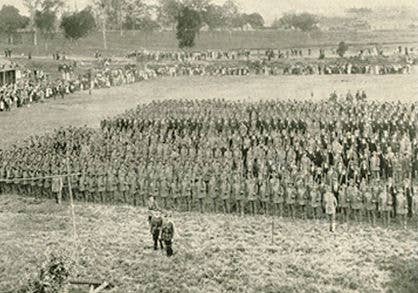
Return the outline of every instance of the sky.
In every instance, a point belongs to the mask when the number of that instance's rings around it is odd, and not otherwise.
[[[408,6],[414,9],[418,16],[418,0],[236,0],[243,12],[251,13],[252,12],[258,12],[263,15],[263,16],[269,24],[274,18],[278,18],[285,12],[293,11],[298,12],[308,12],[325,15],[342,15],[345,9],[355,7],[357,8],[362,7],[372,8],[387,7]],[[28,12],[23,4],[23,0],[0,0],[0,6],[6,4],[13,5],[20,9],[23,14]],[[75,3],[79,8],[82,8],[92,2],[92,0],[64,0],[68,6],[73,7]],[[213,0],[214,3],[221,4],[226,0]],[[148,2],[152,2],[152,0],[147,0]]]

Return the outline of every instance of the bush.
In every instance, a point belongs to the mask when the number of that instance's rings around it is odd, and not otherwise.
[[[60,292],[67,283],[68,279],[70,275],[70,270],[72,266],[72,263],[69,258],[65,257],[66,253],[60,253],[59,255],[51,254],[48,260],[43,263],[40,268],[37,276],[29,282],[28,286],[20,292],[43,293],[47,293]]]
[[[183,7],[181,10],[179,15],[177,19],[177,29],[176,36],[179,44],[179,48],[190,48],[194,46],[195,39],[196,35],[199,31],[202,23],[201,22],[200,14],[196,11],[187,7]]]
[[[342,57],[343,57],[345,53],[346,53],[348,49],[348,45],[345,42],[341,41],[338,46],[337,51],[336,51],[339,56]]]

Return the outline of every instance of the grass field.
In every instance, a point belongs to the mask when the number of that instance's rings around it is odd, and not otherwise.
[[[346,32],[326,32],[306,33],[295,31],[282,31],[266,30],[245,32],[241,31],[227,32],[202,32],[197,36],[195,49],[225,49],[248,48],[279,48],[331,46],[335,48],[340,41],[344,41],[355,47],[376,43],[383,44],[394,44],[411,43],[417,44],[417,30],[395,31]],[[0,46],[13,48],[14,53],[27,55],[30,51],[34,55],[48,55],[57,50],[63,50],[74,55],[93,56],[95,50],[103,48],[101,32],[94,32],[84,39],[80,40],[77,44],[66,41],[60,34],[50,42],[47,49],[41,35],[37,47],[33,46],[31,35],[21,35],[14,46],[7,44],[7,37],[0,38]],[[108,49],[104,54],[121,56],[132,50],[143,48],[159,50],[177,50],[177,41],[175,37],[175,32],[151,32],[127,31],[122,37],[118,31],[108,32]]]
[[[187,98],[194,99],[214,98],[255,100],[256,99],[309,99],[312,92],[315,99],[326,97],[334,90],[339,94],[346,94],[348,90],[354,91],[364,89],[371,100],[387,100],[416,101],[418,94],[418,71],[415,67],[415,73],[408,75],[393,75],[381,76],[359,75],[307,76],[260,76],[238,77],[231,76],[223,77],[184,77],[156,79],[121,87],[94,91],[90,97],[87,92],[79,92],[64,99],[50,100],[42,104],[34,104],[29,108],[22,108],[0,113],[0,149],[18,142],[32,134],[40,134],[58,127],[73,125],[78,126],[86,125],[98,128],[100,119],[120,113],[141,103],[170,98],[177,99]]]
[[[177,253],[172,259],[167,259],[161,252],[153,252],[144,209],[125,206],[111,206],[76,203],[77,246],[73,244],[70,212],[67,205],[57,206],[53,202],[8,195],[0,195],[0,292],[13,292],[27,283],[50,252],[65,249],[71,254],[74,247],[77,252],[75,270],[71,278],[107,280],[117,285],[111,292],[326,292],[415,292],[418,287],[418,236],[415,226],[403,231],[396,225],[388,229],[366,225],[338,226],[336,234],[329,233],[325,222],[290,221],[286,219],[275,219],[274,241],[272,245],[271,218],[262,216],[242,218],[222,215],[174,214],[173,219],[177,229],[174,247]],[[42,134],[57,127],[86,125],[98,127],[100,119],[120,113],[140,103],[169,98],[189,98],[262,99],[309,98],[312,91],[315,99],[326,97],[334,90],[343,95],[349,90],[365,89],[370,99],[383,101],[388,100],[415,101],[418,95],[417,73],[409,75],[367,76],[346,75],[324,76],[283,76],[271,77],[261,76],[239,77],[185,77],[157,79],[122,87],[96,91],[90,96],[85,92],[22,109],[0,114],[0,148],[9,147],[32,134]],[[84,288],[71,292],[87,292]]]
[[[26,284],[28,279],[37,273],[36,267],[47,258],[50,252],[63,249],[70,254],[76,249],[76,262],[71,279],[108,280],[117,286],[110,292],[411,292],[415,292],[418,285],[418,234],[410,229],[404,230],[396,226],[388,229],[361,224],[339,225],[335,233],[330,233],[326,222],[291,221],[287,219],[275,219],[274,239],[272,244],[272,219],[264,216],[242,218],[229,215],[203,215],[191,213],[172,214],[177,231],[174,242],[175,256],[168,260],[161,251],[154,252],[151,248],[152,242],[146,220],[147,214],[144,209],[124,206],[105,206],[78,203],[75,207],[78,239],[74,247],[70,214],[68,205],[58,206],[51,201],[40,201],[30,198],[2,195],[0,201],[0,245],[2,249],[0,256],[0,292],[12,292]],[[71,292],[86,292],[86,288],[81,288]]]

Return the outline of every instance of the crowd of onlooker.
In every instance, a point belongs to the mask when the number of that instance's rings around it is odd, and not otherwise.
[[[334,48],[321,49],[303,48],[275,49],[270,48],[268,49],[240,49],[218,50],[211,49],[198,51],[183,51],[141,50],[135,50],[125,55],[129,58],[136,58],[137,61],[156,62],[176,61],[181,62],[206,61],[222,61],[251,60],[266,60],[271,61],[280,59],[299,58],[316,58],[323,59],[327,57],[334,57],[338,56],[337,50]],[[352,50],[353,51],[345,54],[350,57],[356,57],[360,59],[375,56],[381,56],[398,55],[409,56],[415,54],[415,47],[399,46],[395,48],[382,48],[374,46]],[[318,55],[315,54],[319,51]]]

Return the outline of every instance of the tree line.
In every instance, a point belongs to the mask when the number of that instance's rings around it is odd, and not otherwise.
[[[107,49],[107,30],[119,30],[122,37],[125,30],[137,30],[150,31],[164,29],[176,30],[180,48],[193,46],[196,34],[203,28],[210,30],[239,30],[248,27],[256,29],[261,29],[265,27],[265,22],[263,16],[256,12],[248,14],[242,12],[236,0],[227,0],[221,5],[215,3],[211,0],[157,0],[151,4],[143,0],[92,0],[89,6],[79,11],[70,11],[63,0],[23,0],[29,12],[29,16],[22,15],[17,8],[11,5],[3,5],[0,11],[0,33],[7,36],[9,43],[13,43],[13,36],[21,29],[25,29],[33,34],[33,43],[36,47],[38,40],[38,34],[42,35],[46,49],[50,40],[55,36],[58,31],[62,31],[66,38],[75,41],[86,36],[90,32],[96,29],[101,31],[103,35],[103,47]],[[273,23],[272,28],[295,29],[306,31],[311,31],[317,29],[318,18],[314,15],[306,13],[299,14],[287,14]]]

